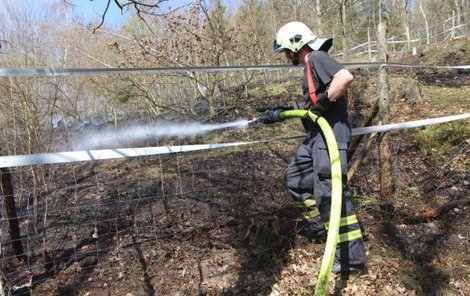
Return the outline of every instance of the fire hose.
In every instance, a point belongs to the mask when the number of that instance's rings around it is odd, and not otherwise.
[[[279,113],[280,119],[301,118],[308,118],[314,122],[320,127],[327,145],[330,160],[332,181],[331,200],[331,205],[329,225],[325,250],[315,290],[315,295],[320,296],[327,295],[329,282],[335,255],[336,247],[339,235],[342,201],[342,175],[339,151],[333,131],[326,119],[307,110],[286,110]],[[262,120],[258,118],[253,121]]]

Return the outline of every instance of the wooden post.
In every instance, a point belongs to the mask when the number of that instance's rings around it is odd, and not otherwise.
[[[393,194],[394,188],[394,184],[391,163],[392,163],[390,150],[389,137],[389,133],[383,133],[380,138],[379,151],[380,182],[381,193],[383,197],[389,197]],[[389,86],[387,68],[384,66],[380,66],[379,70],[378,85],[378,96],[379,104],[378,115],[380,124],[387,124],[389,121],[390,112],[389,103]],[[379,61],[386,63],[388,61],[387,44],[387,27],[385,23],[380,23],[378,27],[378,39]]]
[[[25,258],[21,241],[19,224],[17,216],[12,179],[10,170],[7,168],[1,168],[0,176],[1,180],[1,186],[2,192],[4,199],[4,203],[5,213],[8,220],[9,231],[12,247],[16,256],[18,256],[21,260]]]
[[[410,29],[408,25],[406,27],[407,44],[407,50],[410,51],[411,51],[411,38]]]

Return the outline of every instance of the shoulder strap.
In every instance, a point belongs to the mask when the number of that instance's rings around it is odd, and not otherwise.
[[[308,87],[309,91],[310,99],[313,105],[315,105],[317,102],[316,89],[314,84],[313,75],[310,64],[309,59],[311,53],[310,53],[305,56],[305,61],[307,73],[307,77]]]

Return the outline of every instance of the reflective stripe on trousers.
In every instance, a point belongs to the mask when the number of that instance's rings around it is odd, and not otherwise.
[[[316,217],[316,219],[321,219],[323,223],[327,223],[330,217],[331,197],[331,172],[328,152],[326,146],[321,139],[317,137],[316,139],[306,138],[299,147],[287,169],[285,176],[285,180],[288,191],[298,206],[303,207],[306,214],[301,216],[304,218]],[[346,264],[361,264],[366,262],[363,239],[360,226],[355,213],[346,179],[347,165],[346,157],[347,151],[347,143],[337,143],[340,150],[341,163],[343,174],[343,193],[341,221],[339,235],[338,246],[336,254],[336,260]],[[315,216],[317,213],[317,209],[320,216]]]

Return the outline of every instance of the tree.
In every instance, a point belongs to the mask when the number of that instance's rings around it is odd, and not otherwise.
[[[186,10],[179,12],[174,12],[155,18],[149,24],[152,28],[156,28],[155,34],[141,27],[136,22],[133,28],[127,26],[126,31],[135,36],[132,40],[140,40],[124,46],[122,43],[118,45],[123,66],[143,66],[151,64],[157,66],[201,66],[206,65],[211,66],[230,65],[237,56],[236,51],[236,38],[237,32],[233,26],[228,20],[225,9],[221,1],[215,0],[209,3],[202,1],[192,5]],[[190,116],[195,117],[207,112],[210,119],[225,107],[220,89],[228,78],[227,74],[193,72],[187,71],[180,80],[188,80],[193,86],[194,93],[188,88],[174,90],[174,96],[184,98],[179,106],[174,106],[170,109],[183,111]],[[148,94],[147,99],[159,106],[164,108],[169,105],[164,102],[155,102],[154,90],[144,92]]]
[[[425,24],[426,32],[426,45],[429,45],[430,43],[430,38],[429,27],[425,11],[424,10],[422,4],[422,0],[419,1],[419,6],[421,13],[422,13]]]
[[[0,174],[1,184],[0,182],[2,196],[4,200],[4,206],[6,215],[8,222],[9,227],[9,231],[12,247],[16,256],[23,260],[26,258],[23,252],[23,248],[21,240],[19,222],[16,211],[16,206],[12,179],[10,170],[6,168],[1,168]]]
[[[93,29],[93,33],[104,25],[108,12],[109,8],[112,4],[116,6],[123,12],[126,10],[133,9],[137,16],[146,24],[146,19],[142,16],[147,15],[157,15],[157,11],[160,7],[162,3],[169,1],[167,0],[150,0],[146,1],[138,0],[107,0],[105,9],[102,13],[101,18],[101,22]],[[63,0],[66,4],[74,6],[73,0]],[[88,1],[94,1],[90,0]]]
[[[380,136],[379,153],[380,178],[381,194],[385,197],[391,197],[394,190],[394,183],[392,171],[392,157],[390,149],[390,138],[388,133],[385,133]],[[378,85],[379,83],[378,96],[378,112],[380,123],[381,125],[388,124],[390,116],[389,83],[387,69],[382,65],[379,70]],[[387,26],[385,22],[381,22],[378,27],[379,61],[384,62],[388,62],[387,39]]]

